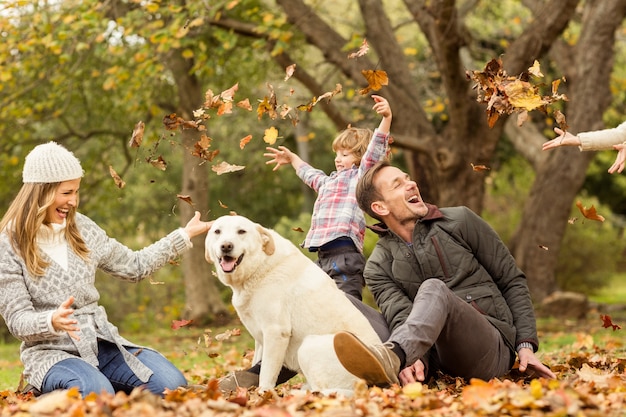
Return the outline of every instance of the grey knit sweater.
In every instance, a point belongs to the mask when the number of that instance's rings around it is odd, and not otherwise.
[[[97,367],[97,340],[102,339],[115,343],[119,346],[137,346],[119,335],[117,328],[108,321],[104,308],[98,305],[100,296],[95,286],[95,275],[98,268],[116,277],[132,282],[140,281],[188,249],[190,244],[181,231],[177,230],[142,250],[134,251],[106,235],[105,231],[87,217],[77,213],[76,220],[78,228],[90,251],[88,263],[71,251],[67,250],[68,266],[66,270],[48,256],[50,264],[43,277],[34,278],[28,272],[24,261],[14,250],[6,233],[0,233],[0,311],[11,333],[21,341],[21,359],[25,369],[25,378],[40,390],[45,375],[52,366],[61,360],[78,357]],[[75,297],[73,316],[79,321],[79,341],[74,340],[65,332],[56,332],[50,325],[51,313],[71,296]],[[125,354],[126,362],[142,381],[147,381],[152,372],[131,354]]]

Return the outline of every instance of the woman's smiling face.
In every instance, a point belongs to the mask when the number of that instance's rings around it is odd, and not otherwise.
[[[45,219],[47,223],[55,223],[62,224],[67,217],[68,213],[71,209],[77,209],[79,198],[78,194],[80,186],[81,178],[60,182],[54,194],[54,202],[47,210]]]

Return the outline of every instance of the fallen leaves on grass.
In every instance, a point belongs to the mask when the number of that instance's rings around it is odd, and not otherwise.
[[[20,394],[9,391],[0,392],[0,416],[54,415],[59,416],[136,416],[140,415],[161,416],[183,415],[190,416],[314,416],[459,416],[464,415],[487,416],[503,415],[516,416],[621,416],[626,405],[626,361],[623,357],[623,346],[612,345],[604,349],[594,346],[590,349],[578,350],[561,357],[547,358],[558,378],[554,380],[534,379],[521,373],[515,368],[505,377],[488,381],[474,379],[467,381],[442,375],[426,384],[414,383],[404,387],[394,386],[388,388],[368,387],[363,383],[357,383],[352,397],[314,393],[304,390],[300,384],[283,384],[273,392],[260,393],[255,389],[240,388],[229,396],[222,396],[215,378],[188,387],[166,392],[164,399],[138,389],[127,395],[123,393],[92,395],[82,398],[72,390],[54,392],[36,399],[29,394]]]

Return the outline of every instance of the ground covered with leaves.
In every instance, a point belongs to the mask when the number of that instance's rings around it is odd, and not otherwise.
[[[302,382],[297,378],[278,387],[275,392],[260,393],[254,389],[242,389],[227,396],[221,395],[213,371],[203,375],[198,369],[185,371],[192,384],[189,388],[168,392],[163,399],[138,389],[129,395],[121,393],[114,395],[89,395],[83,398],[74,390],[55,392],[36,398],[31,395],[7,391],[0,392],[0,417],[17,416],[68,416],[72,417],[95,416],[265,416],[292,417],[320,415],[340,417],[349,416],[601,416],[626,416],[626,354],[623,332],[619,325],[607,326],[605,319],[602,326],[597,320],[593,325],[569,331],[564,323],[546,331],[552,338],[568,337],[572,340],[567,346],[539,356],[559,377],[555,380],[536,379],[520,374],[515,368],[505,377],[488,381],[474,380],[466,381],[441,375],[427,384],[413,384],[402,387],[378,388],[357,384],[353,396],[325,396],[302,389]]]

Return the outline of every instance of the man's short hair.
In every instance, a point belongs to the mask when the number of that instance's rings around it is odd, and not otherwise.
[[[368,215],[382,222],[382,220],[371,208],[372,202],[382,200],[382,194],[374,187],[374,179],[380,170],[391,165],[389,161],[384,160],[378,162],[373,166],[367,170],[357,183],[356,192],[356,197],[359,207]]]

